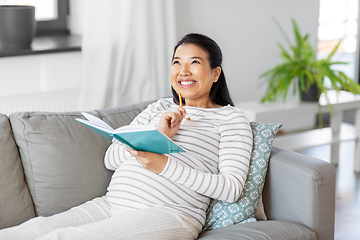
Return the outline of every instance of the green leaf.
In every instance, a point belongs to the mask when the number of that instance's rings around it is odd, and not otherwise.
[[[327,58],[328,61],[330,61],[330,60],[333,56],[340,45],[341,43],[341,39],[338,43],[333,49]]]
[[[284,62],[285,61],[287,60],[291,62],[292,60],[293,62],[293,60],[289,52],[279,43],[277,43],[278,45],[281,49],[282,50],[280,56],[283,57]]]

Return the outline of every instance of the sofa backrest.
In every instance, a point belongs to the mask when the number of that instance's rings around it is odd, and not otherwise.
[[[103,160],[106,150],[111,142],[107,140],[74,119],[82,116],[80,112],[57,113],[47,112],[24,112],[11,114],[10,118],[16,142],[19,148],[26,178],[35,207],[36,215],[47,216],[67,210],[94,198],[105,194],[113,172],[107,170],[104,166]],[[128,124],[152,101],[137,104],[93,111],[88,112],[99,117],[115,128]]]
[[[12,131],[8,117],[4,114],[0,114],[0,229],[19,224],[35,216],[33,203],[27,186],[24,178],[24,174],[19,154],[18,149],[14,140]]]

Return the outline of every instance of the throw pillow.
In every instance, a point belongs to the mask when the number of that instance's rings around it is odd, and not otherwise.
[[[256,221],[255,216],[263,188],[272,146],[273,140],[276,135],[277,131],[281,128],[282,124],[270,124],[254,122],[250,123],[253,133],[253,145],[252,154],[250,159],[249,170],[243,191],[239,199],[233,203],[228,203],[223,201],[212,199],[208,208],[206,221],[203,230],[208,230],[215,229],[243,222],[252,222]]]
[[[49,216],[70,209],[96,197],[104,195],[113,173],[105,168],[103,160],[105,152],[111,142],[96,133],[74,119],[81,116],[80,112],[23,112],[10,114],[11,126],[20,152],[26,179],[32,198],[29,202],[35,206],[36,214],[40,216]],[[105,120],[111,126],[119,127],[130,123],[135,116],[148,106],[150,101],[136,104],[96,110],[89,112]],[[0,223],[3,213],[0,207]],[[27,199],[22,196],[23,201]]]

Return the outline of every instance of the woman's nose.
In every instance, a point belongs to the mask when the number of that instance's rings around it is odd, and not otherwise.
[[[188,67],[185,65],[184,66],[181,70],[179,74],[181,76],[187,76],[191,75],[191,74]]]

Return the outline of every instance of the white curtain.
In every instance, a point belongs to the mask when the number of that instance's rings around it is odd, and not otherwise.
[[[82,92],[80,98],[81,109],[87,110],[103,108],[149,100],[170,95],[170,77],[169,73],[173,48],[176,43],[175,18],[174,0],[88,0],[86,4],[86,13],[84,19],[84,27],[82,49],[83,58],[82,75]]]

